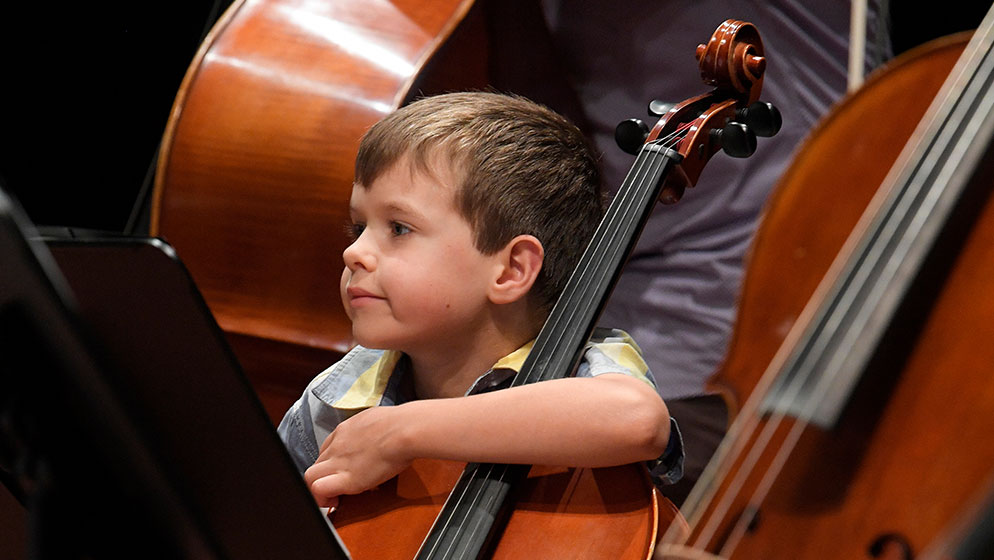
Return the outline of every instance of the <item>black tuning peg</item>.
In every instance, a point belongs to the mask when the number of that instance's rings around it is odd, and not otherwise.
[[[757,139],[756,135],[749,127],[742,123],[730,121],[721,129],[712,130],[711,134],[713,139],[729,156],[740,158],[749,157],[755,152],[757,145]]]
[[[736,112],[736,119],[746,124],[757,136],[768,137],[774,136],[780,129],[782,125],[782,117],[778,110],[772,104],[765,102],[758,101],[753,103],[747,108],[741,109]]]
[[[664,102],[659,100],[652,100],[648,106],[648,112],[649,116],[660,117],[669,112],[676,104]]]
[[[628,119],[618,124],[615,131],[615,138],[616,142],[621,149],[626,152],[637,156],[649,133],[649,128],[644,122],[638,119]]]

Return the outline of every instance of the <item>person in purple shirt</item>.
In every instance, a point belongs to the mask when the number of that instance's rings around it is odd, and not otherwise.
[[[639,344],[658,382],[658,389],[683,431],[686,456],[684,480],[666,490],[667,497],[681,504],[725,433],[728,413],[720,396],[709,391],[705,383],[719,367],[728,348],[746,256],[767,197],[811,127],[846,93],[850,42],[850,3],[794,0],[749,1],[733,0],[628,0],[621,2],[578,0],[543,0],[539,6],[525,1],[511,11],[519,23],[525,11],[539,9],[546,28],[526,43],[527,52],[501,58],[518,47],[508,42],[494,45],[496,66],[503,74],[497,86],[545,103],[580,123],[599,151],[607,189],[617,190],[635,159],[615,144],[614,131],[619,122],[635,117],[645,120],[649,101],[678,102],[707,91],[694,59],[697,44],[705,43],[725,19],[740,19],[756,25],[763,39],[767,63],[761,99],[777,106],[783,117],[783,127],[774,138],[761,138],[755,155],[741,160],[718,153],[704,170],[697,185],[678,204],[657,206],[601,318],[601,323],[620,326]],[[885,16],[875,0],[869,1],[866,12],[864,72],[890,58],[890,40]],[[490,22],[497,35],[509,29],[511,18],[494,9]],[[527,78],[541,72],[542,79]]]

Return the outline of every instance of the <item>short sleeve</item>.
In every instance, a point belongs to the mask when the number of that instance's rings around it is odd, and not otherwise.
[[[577,376],[591,377],[607,373],[619,373],[638,378],[656,389],[656,384],[637,344],[626,332],[617,329],[597,328],[592,335],[586,349],[583,361],[578,369]],[[672,484],[680,480],[683,475],[685,458],[682,437],[676,420],[670,417],[670,436],[664,453],[658,458],[647,462],[651,478],[657,486]]]
[[[626,332],[616,329],[596,328],[590,338],[585,350],[584,357],[576,373],[576,377],[591,377],[607,373],[619,373],[635,377],[647,383],[655,388],[655,384],[648,367],[642,356],[641,350],[635,342]]]
[[[318,450],[311,420],[307,395],[306,391],[302,397],[293,404],[284,416],[277,428],[277,432],[294,462],[301,475],[307,468],[311,466],[318,456]]]
[[[647,463],[651,479],[657,487],[676,483],[683,477],[685,456],[682,437],[676,420],[670,417],[670,434],[666,449],[660,457]]]

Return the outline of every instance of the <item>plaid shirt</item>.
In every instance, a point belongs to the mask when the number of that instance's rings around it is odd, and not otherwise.
[[[397,405],[415,399],[405,380],[410,374],[410,362],[404,354],[389,350],[375,350],[357,346],[338,362],[311,380],[301,397],[288,411],[278,427],[278,432],[301,473],[317,459],[321,444],[338,424],[360,411],[375,406]],[[635,342],[623,331],[611,329],[595,329],[576,373],[576,377],[591,377],[606,373],[622,373],[638,378],[655,388],[654,381]],[[671,419],[671,434],[667,449],[661,457],[647,463],[653,480],[658,485],[676,482],[682,476],[684,455],[682,440],[675,420]],[[500,360],[486,373],[477,379],[467,394],[481,393],[506,387],[524,362],[534,342],[530,342]]]

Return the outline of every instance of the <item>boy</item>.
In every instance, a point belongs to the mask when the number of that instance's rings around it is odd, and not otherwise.
[[[339,495],[360,493],[390,479],[417,458],[590,467],[609,466],[659,458],[670,442],[671,420],[632,341],[621,331],[598,331],[576,376],[492,391],[511,381],[604,213],[595,161],[579,131],[559,115],[526,100],[492,93],[461,93],[425,98],[396,111],[372,127],[360,143],[350,207],[354,242],[345,250],[340,292],[358,344],[342,360],[315,378],[282,421],[278,429],[320,506],[335,506]],[[665,461],[656,463],[656,479],[678,478],[682,454],[677,434]]]

